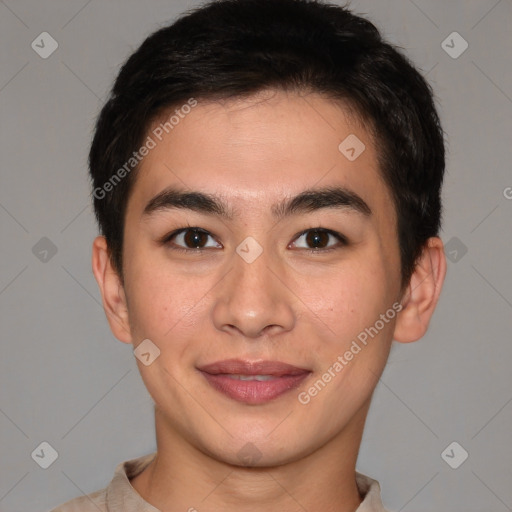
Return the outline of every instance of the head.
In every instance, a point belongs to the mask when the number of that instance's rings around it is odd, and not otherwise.
[[[438,234],[441,220],[440,195],[444,169],[443,135],[429,85],[402,53],[384,41],[372,23],[339,6],[304,0],[221,0],[192,11],[148,37],[122,68],[98,120],[89,158],[95,210],[102,236],[94,242],[93,266],[112,331],[120,340],[137,346],[148,338],[161,352],[150,366],[138,362],[143,379],[168,426],[203,452],[236,463],[238,450],[250,441],[261,448],[261,463],[279,463],[311,453],[353,425],[361,425],[374,388],[386,362],[392,339],[408,342],[424,335],[438,298],[446,267]],[[213,389],[200,370],[212,362],[233,359],[279,360],[307,371],[307,378],[293,391],[263,403],[238,402]],[[274,434],[269,433],[283,415],[283,405],[294,413]],[[301,424],[301,437],[292,433]]]

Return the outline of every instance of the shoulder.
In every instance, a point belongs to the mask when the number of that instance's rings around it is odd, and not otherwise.
[[[87,495],[83,495],[66,502],[51,510],[50,512],[107,512],[106,499],[107,490],[106,488]]]
[[[381,489],[378,481],[368,476],[358,472],[356,472],[356,482],[362,501],[356,512],[389,512],[383,505],[381,498]]]
[[[156,456],[156,452],[134,459],[119,463],[116,468],[112,480],[106,488],[87,495],[83,495],[66,502],[51,510],[50,512],[107,512],[115,510],[123,510],[126,512],[134,510],[138,511],[143,510],[153,510],[137,493],[131,485],[130,480],[142,472]]]

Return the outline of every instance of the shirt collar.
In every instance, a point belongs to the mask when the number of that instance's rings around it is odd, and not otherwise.
[[[143,471],[155,457],[157,452],[120,463],[115,470],[114,476],[107,489],[106,497],[107,511],[112,512],[122,511],[125,512],[162,512],[145,501],[136,491],[130,483],[130,479],[134,477]]]
[[[140,473],[149,465],[156,455],[156,452],[150,454],[123,462],[117,466],[112,480],[107,488],[106,495],[107,508],[108,512],[115,512],[121,510],[124,512],[161,512],[156,508],[147,502],[136,492],[129,480]],[[379,482],[361,473],[356,472],[356,483],[361,496],[363,500],[355,512],[386,512],[381,501]]]

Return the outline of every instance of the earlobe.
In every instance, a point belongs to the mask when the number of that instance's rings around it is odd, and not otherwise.
[[[108,249],[107,242],[104,236],[97,236],[93,242],[92,253],[92,269],[101,293],[104,310],[112,332],[116,338],[125,343],[132,343],[125,292],[119,276],[112,266]]]
[[[402,301],[403,308],[399,314],[396,321],[393,339],[399,342],[406,343],[415,341],[424,336],[438,301],[446,273],[446,261],[442,240],[437,237],[432,237],[428,241],[417,263]]]

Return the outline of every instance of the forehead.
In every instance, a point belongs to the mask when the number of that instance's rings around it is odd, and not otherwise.
[[[379,171],[375,146],[370,134],[359,121],[343,104],[326,99],[316,93],[307,95],[280,91],[265,91],[246,99],[237,98],[223,101],[198,101],[196,107],[180,110],[179,105],[154,122],[147,134],[154,146],[142,160],[130,199],[129,209],[142,212],[148,201],[162,190],[170,186],[209,193],[225,198],[234,213],[244,214],[277,203],[284,197],[295,196],[305,189],[341,186],[360,195],[376,213],[386,215],[389,222],[391,197]]]

